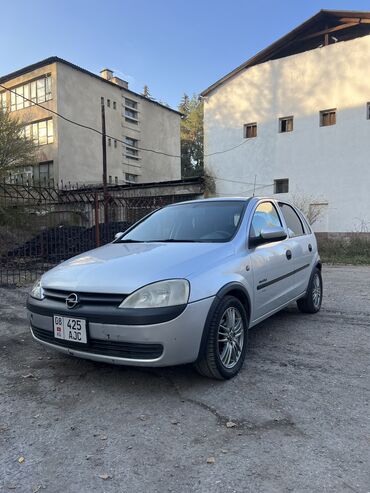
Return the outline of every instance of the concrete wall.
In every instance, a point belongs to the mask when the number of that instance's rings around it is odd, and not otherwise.
[[[121,138],[121,114],[120,110],[121,92],[119,88],[101,81],[91,76],[62,63],[57,63],[58,91],[57,97],[58,103],[58,112],[68,118],[101,131],[101,97],[111,100],[111,108],[105,108],[106,114],[106,133]],[[102,183],[102,136],[88,129],[81,128],[59,119],[58,133],[59,145],[59,181],[86,183]],[[113,143],[109,148],[107,144],[107,175],[116,176],[122,181],[121,145],[114,147]],[[117,104],[117,110],[113,109],[112,104],[114,100]]]
[[[309,203],[321,203],[322,218],[313,225],[317,231],[346,232],[370,228],[370,121],[366,117],[366,106],[370,98],[370,89],[368,71],[370,60],[370,35],[261,64],[247,69],[215,90],[205,101],[205,154],[230,148],[244,142],[241,146],[230,152],[205,158],[206,171],[216,178],[216,194],[224,195],[252,195],[256,176],[256,195],[270,195],[274,192],[272,184],[275,179],[289,178],[290,192],[288,197],[297,196]],[[337,108],[337,122],[335,126],[319,127],[319,110]],[[294,115],[294,132],[278,133],[278,119],[282,117]],[[250,122],[258,122],[258,137],[250,139],[243,139],[243,125]],[[231,181],[217,180],[218,176]]]
[[[106,134],[124,141],[126,136],[139,140],[139,147],[152,148],[171,154],[180,155],[180,116],[124,89],[102,81],[59,62],[57,70],[58,78],[58,111],[69,118],[101,130],[101,96],[111,101],[110,109],[106,104]],[[59,178],[68,181],[87,183],[102,182],[102,136],[88,130],[77,127],[60,120],[59,129],[59,160],[64,165],[60,167]],[[123,145],[118,142],[115,148],[113,138],[110,147],[107,143],[107,176],[112,176],[113,184],[116,176],[120,184],[125,181],[125,173],[138,174],[138,182],[148,182],[181,178],[180,158],[170,158],[165,156],[139,151],[139,161],[126,158]],[[138,106],[139,124],[135,125],[126,122],[124,115],[124,101],[125,97],[137,102]],[[113,109],[113,102],[116,102],[116,109]]]
[[[166,109],[154,104],[142,98],[141,104],[143,115],[141,125],[141,140],[143,147],[161,151],[171,155],[180,156],[180,119],[179,115]],[[160,181],[177,180],[181,178],[181,161],[179,157],[169,157],[145,151],[141,152],[142,160],[142,182]]]

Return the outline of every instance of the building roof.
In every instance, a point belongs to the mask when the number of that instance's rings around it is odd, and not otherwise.
[[[4,76],[0,77],[0,85],[10,80],[42,67],[55,63],[61,63],[81,72],[93,77],[103,82],[128,92],[138,97],[161,107],[182,116],[182,113],[154,100],[147,98],[143,95],[126,88],[122,88],[113,82],[107,80],[96,74],[70,62],[56,56],[50,57],[30,65],[13,72]]]
[[[264,49],[248,60],[210,86],[201,93],[202,97],[207,96],[214,90],[244,70],[267,61],[280,58],[310,50],[336,42],[347,40],[370,34],[370,12],[329,10],[320,10],[319,12],[278,40]]]

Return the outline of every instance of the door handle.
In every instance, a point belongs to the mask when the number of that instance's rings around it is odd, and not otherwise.
[[[287,250],[286,252],[286,256],[289,261],[292,257],[292,253],[291,250]]]
[[[309,252],[312,252],[312,245],[310,244],[309,243],[308,248]]]

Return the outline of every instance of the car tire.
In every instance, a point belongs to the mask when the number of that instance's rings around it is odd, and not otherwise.
[[[297,305],[299,310],[304,313],[316,313],[320,310],[322,301],[323,289],[323,285],[321,271],[317,268],[315,268],[311,276],[307,292],[305,297],[297,300]]]
[[[244,361],[247,348],[248,326],[248,319],[245,307],[238,299],[233,296],[225,296],[219,303],[205,329],[208,330],[207,339],[203,353],[195,364],[196,370],[202,375],[211,378],[222,380],[226,380],[234,377],[240,370]],[[232,329],[232,322],[234,319],[234,326]]]

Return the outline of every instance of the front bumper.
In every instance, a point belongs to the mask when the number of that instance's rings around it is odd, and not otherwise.
[[[214,297],[188,304],[181,314],[171,320],[154,324],[136,325],[97,322],[93,316],[91,321],[87,313],[84,317],[87,321],[87,326],[89,341],[86,346],[76,343],[71,343],[54,338],[53,329],[53,314],[58,316],[59,312],[43,310],[43,314],[32,311],[32,306],[28,305],[28,312],[32,335],[38,342],[68,354],[83,358],[115,364],[158,367],[190,363],[197,359],[205,322]]]

